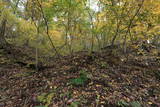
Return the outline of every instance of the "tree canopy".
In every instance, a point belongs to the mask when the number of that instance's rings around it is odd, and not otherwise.
[[[11,0],[1,0],[0,4],[1,14],[0,19],[1,23],[1,27],[3,27],[3,21],[6,20],[6,24],[5,39],[8,42],[12,43],[29,45],[33,47],[37,46],[38,43],[42,49],[53,50],[62,53],[66,53],[80,50],[84,49],[93,51],[94,50],[98,50],[108,45],[113,45],[118,43],[122,43],[122,47],[126,47],[127,43],[138,41],[149,40],[153,42],[159,43],[160,5],[159,6],[160,1],[158,0],[153,1],[153,0],[106,0],[108,1],[102,0],[95,1],[93,0]],[[36,33],[37,27],[39,32],[38,36]]]

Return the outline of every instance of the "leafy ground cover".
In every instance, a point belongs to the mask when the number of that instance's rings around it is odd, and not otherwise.
[[[21,52],[19,48],[14,48],[10,53],[4,49],[0,49],[0,107],[68,107],[117,107],[160,107],[160,56],[153,51],[148,52],[144,52],[138,51],[130,52],[127,56],[116,50],[109,49],[105,49],[100,52],[93,52],[91,55],[86,52],[77,52],[72,55],[68,56],[64,56],[59,59],[55,59],[51,58],[49,60],[43,61],[43,69],[36,71],[31,67],[27,66],[34,61],[34,55],[32,50],[29,50]],[[28,55],[23,53],[27,53],[32,52]]]

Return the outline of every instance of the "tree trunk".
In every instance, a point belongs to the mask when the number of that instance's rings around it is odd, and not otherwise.
[[[7,20],[5,19],[3,20],[2,20],[0,28],[0,47],[5,47],[6,43],[7,43],[5,39],[5,35],[6,25]]]

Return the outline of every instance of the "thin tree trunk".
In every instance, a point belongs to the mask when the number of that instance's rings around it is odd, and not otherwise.
[[[39,70],[38,65],[38,48],[36,46],[36,71],[38,71]]]
[[[37,0],[37,1],[39,5],[42,16],[43,19],[46,27],[46,33],[50,42],[52,47],[53,47],[54,50],[56,55],[59,57],[61,56],[59,52],[57,51],[56,47],[53,42],[51,37],[50,36],[49,31],[49,27],[47,19],[44,13],[44,11],[41,4],[39,0]]]
[[[128,27],[128,28],[124,37],[123,47],[124,53],[126,53],[127,47],[127,36],[129,32],[130,34],[130,29],[136,16],[138,16],[139,13],[143,5],[144,1],[145,0],[142,0],[141,5],[140,3],[139,7],[134,15],[130,20]]]
[[[6,43],[7,43],[5,39],[5,35],[6,27],[7,20],[6,19],[2,20],[2,22],[0,28],[0,45],[1,47],[5,47]]]

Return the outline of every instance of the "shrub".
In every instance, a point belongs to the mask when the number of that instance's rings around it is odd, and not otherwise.
[[[80,72],[80,76],[76,78],[72,79],[71,79],[70,83],[75,86],[81,86],[85,85],[85,84],[87,81],[88,80],[87,73],[85,70],[80,70],[82,71],[78,71]]]

